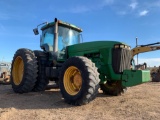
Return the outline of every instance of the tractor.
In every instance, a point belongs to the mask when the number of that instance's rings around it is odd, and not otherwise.
[[[14,55],[11,68],[11,82],[14,92],[19,93],[25,93],[33,91],[44,91],[49,82],[49,81],[53,81],[57,84],[64,99],[68,104],[77,105],[82,105],[86,104],[95,99],[98,93],[99,87],[100,87],[104,94],[115,95],[119,95],[124,92],[128,86],[132,86],[137,85],[150,80],[150,72],[146,70],[134,70],[130,68],[132,56],[130,46],[122,42],[114,41],[95,41],[82,43],[81,36],[82,29],[76,26],[62,21],[55,18],[54,22],[47,23],[43,23],[39,25],[33,30],[36,36],[39,34],[38,27],[44,25],[41,27],[42,33],[40,37],[40,46],[42,50],[32,50],[24,48],[18,49]]]

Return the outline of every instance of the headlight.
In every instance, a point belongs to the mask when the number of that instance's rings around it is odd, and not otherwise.
[[[119,48],[119,45],[115,45],[114,48]]]
[[[122,44],[121,46],[120,44],[120,48],[124,48],[126,46]]]
[[[130,46],[129,46],[122,44],[118,44],[114,45],[114,48],[123,48],[131,50],[129,49],[131,49]]]
[[[128,47],[129,51],[131,48],[129,45]]]
[[[125,44],[125,48],[128,48],[127,44],[126,46]]]

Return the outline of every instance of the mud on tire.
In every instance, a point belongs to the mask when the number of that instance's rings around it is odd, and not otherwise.
[[[22,49],[18,49],[14,55],[11,68],[11,82],[13,90],[17,93],[23,93],[30,92],[33,88],[35,84],[37,75],[37,62],[36,58],[34,54],[31,50],[23,48]]]
[[[60,75],[60,90],[62,94],[63,97],[67,103],[74,105],[81,105],[86,104],[93,100],[96,96],[98,92],[99,86],[99,81],[100,81],[99,77],[99,73],[98,73],[94,63],[92,63],[92,61],[87,58],[83,57],[71,57],[63,64]]]

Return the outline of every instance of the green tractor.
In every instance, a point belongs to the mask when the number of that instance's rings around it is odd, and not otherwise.
[[[15,54],[13,58],[11,70],[11,82],[13,90],[17,93],[24,93],[34,91],[44,91],[50,80],[51,81],[55,81],[59,87],[62,95],[65,101],[70,104],[77,105],[81,105],[86,104],[93,100],[96,96],[98,92],[99,86],[105,94],[114,95],[119,95],[125,91],[126,87],[131,86],[137,85],[150,80],[150,75],[149,71],[145,70],[134,70],[130,68],[131,62],[132,57],[130,47],[122,42],[112,41],[99,41],[82,43],[80,39],[82,29],[79,28],[71,24],[58,20],[55,17],[55,21],[50,23],[45,23],[45,25],[41,27],[42,33],[40,41],[40,46],[43,51],[37,50],[33,51],[25,48],[18,49]],[[38,25],[36,29],[33,30],[36,36],[38,33]]]

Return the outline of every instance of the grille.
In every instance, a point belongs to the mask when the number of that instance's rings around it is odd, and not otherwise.
[[[112,55],[113,53],[112,58],[112,66],[115,73],[119,74],[123,73],[123,70],[128,69],[130,69],[131,53],[131,51],[125,48],[113,48],[113,52]]]

